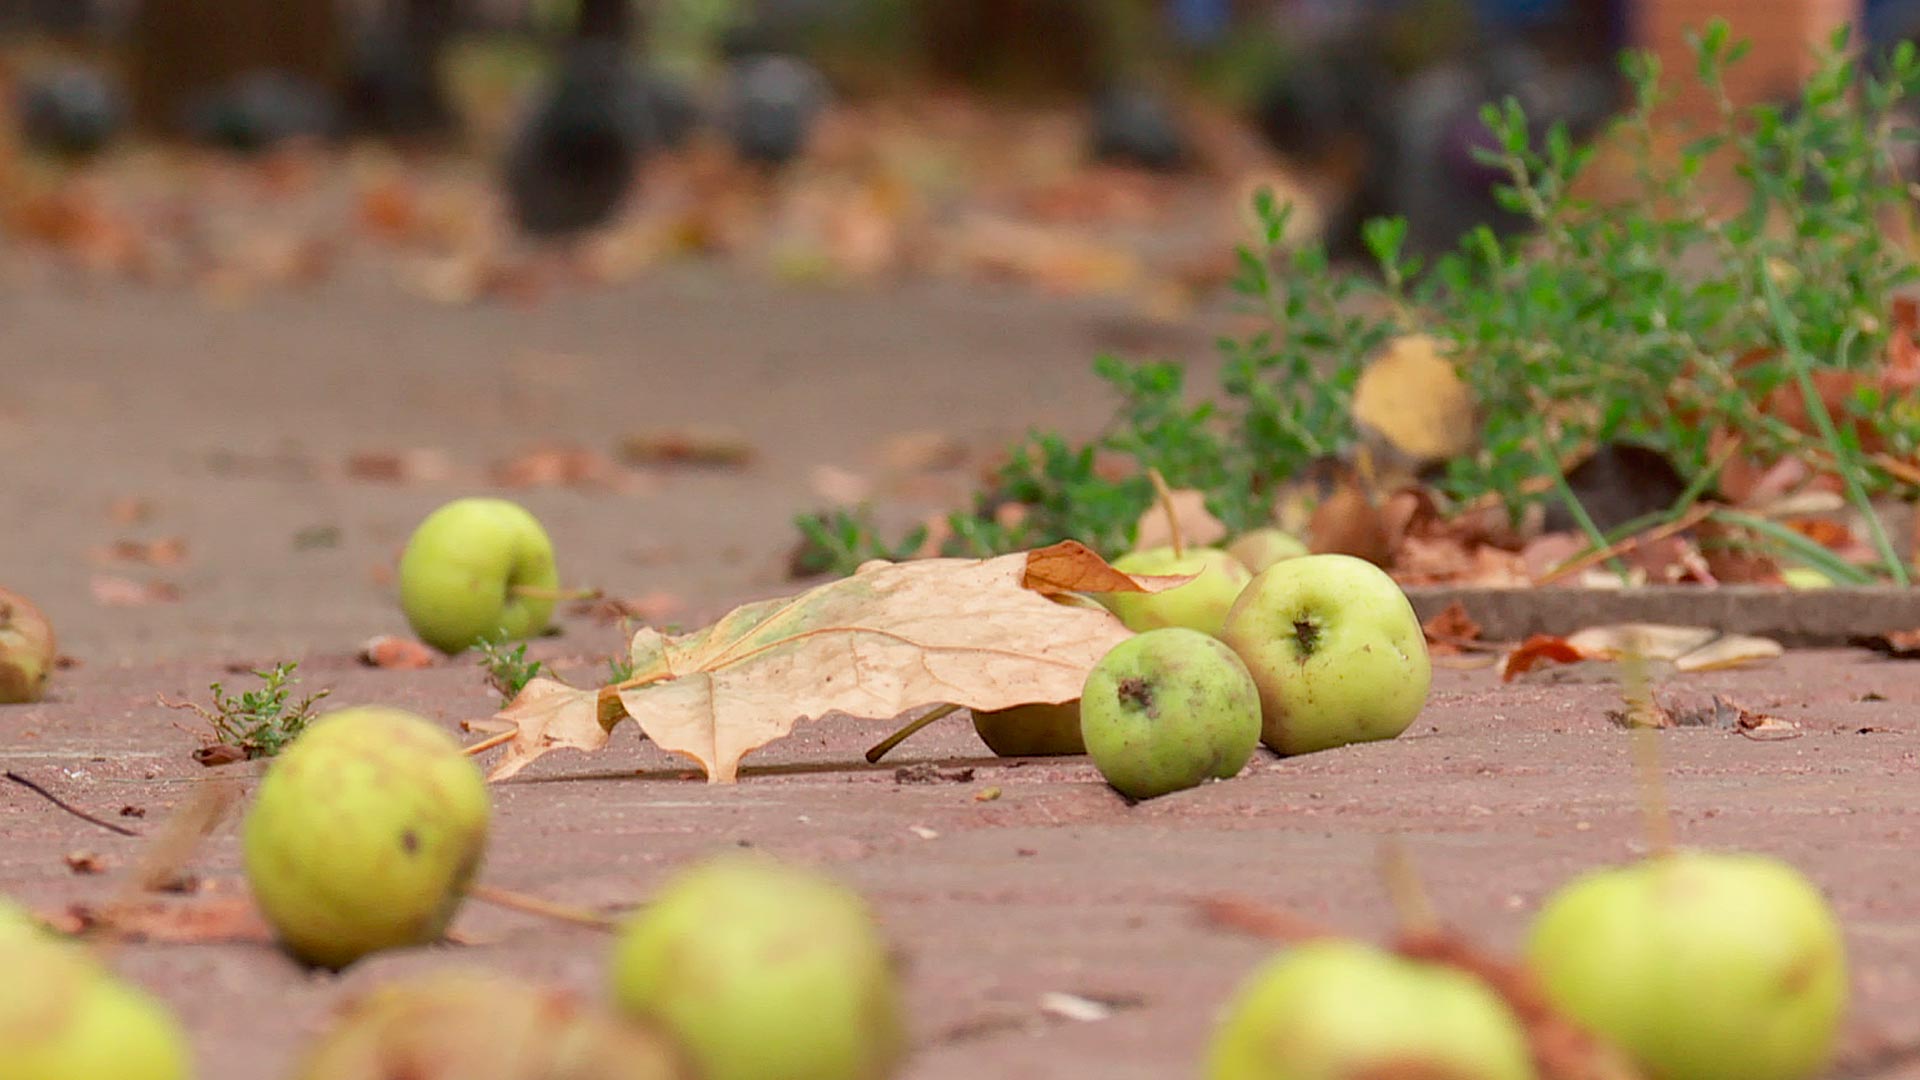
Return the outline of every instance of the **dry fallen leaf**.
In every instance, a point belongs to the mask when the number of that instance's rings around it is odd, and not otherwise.
[[[173,584],[161,581],[141,582],[117,576],[97,575],[91,579],[90,590],[96,603],[109,607],[137,607],[160,603],[176,602],[182,597],[179,588]]]
[[[362,663],[371,667],[393,670],[406,670],[421,669],[433,666],[437,659],[435,652],[417,640],[391,635],[379,635],[367,641],[360,650],[359,658]]]
[[[167,537],[151,541],[122,540],[95,551],[95,558],[102,563],[123,562],[157,566],[176,566],[186,562],[187,550],[185,539],[178,537]]]
[[[616,623],[623,619],[630,619],[645,625],[657,625],[670,621],[686,609],[686,601],[678,595],[667,591],[655,591],[635,597],[604,597],[579,602],[571,609],[573,614],[592,618],[609,624]]]
[[[354,454],[347,459],[345,469],[347,476],[360,481],[403,484],[440,481],[454,472],[451,458],[445,451],[435,448],[412,448],[398,451],[371,451]]]
[[[187,901],[153,898],[101,907],[76,903],[44,920],[55,930],[68,935],[103,934],[129,941],[172,944],[270,943],[275,935],[247,895],[197,899]]]
[[[1853,638],[1850,644],[1877,652],[1892,659],[1905,660],[1920,660],[1920,628]]]
[[[968,453],[967,445],[951,434],[935,430],[918,430],[891,435],[879,445],[877,456],[883,468],[895,474],[938,472],[959,469],[966,464]]]
[[[1412,462],[1446,461],[1473,451],[1478,429],[1473,400],[1450,359],[1441,354],[1437,339],[1425,334],[1409,334],[1394,339],[1364,370],[1354,388],[1352,414],[1357,425]]]
[[[623,440],[620,450],[621,459],[632,465],[654,465],[669,464],[738,467],[751,463],[758,454],[754,446],[745,436],[729,429],[688,427],[637,433]]]
[[[1626,623],[1586,628],[1565,639],[1575,650],[1587,658],[1613,660],[1632,650],[1649,660],[1674,661],[1714,640],[1719,635],[1712,628],[1639,623]]]
[[[1503,681],[1510,681],[1544,663],[1574,663],[1586,659],[1585,655],[1573,646],[1565,639],[1550,635],[1536,634],[1527,639],[1505,657],[1501,665],[1501,677]]]
[[[141,524],[151,519],[158,512],[152,500],[138,497],[118,497],[109,504],[107,512],[109,520],[118,525],[127,526]]]
[[[81,850],[68,852],[64,857],[64,861],[69,870],[77,875],[93,875],[103,873],[108,865],[106,859],[97,852]]]
[[[1443,655],[1459,652],[1464,646],[1478,641],[1482,628],[1470,616],[1461,602],[1456,600],[1423,624],[1423,630],[1432,652]]]
[[[1214,545],[1225,539],[1229,533],[1227,527],[1207,509],[1205,492],[1189,489],[1178,489],[1171,492],[1170,504],[1177,519],[1182,539],[1186,546]],[[1134,547],[1142,549],[1171,546],[1172,532],[1165,508],[1157,502],[1140,517]]]
[[[601,690],[583,690],[536,678],[496,718],[467,726],[496,733],[510,748],[489,776],[504,780],[553,749],[599,750],[619,720],[631,715],[654,743],[699,762],[712,782],[733,782],[744,755],[788,734],[799,720],[834,713],[887,719],[922,706],[948,703],[983,710],[1076,698],[1090,666],[1130,633],[1104,609],[1054,602],[1062,581],[1101,581],[1117,573],[1082,545],[1071,543],[985,560],[937,559],[885,565],[793,596],[746,605],[702,631],[670,638],[645,628],[632,639],[633,679]],[[1186,579],[1126,579],[1130,588],[1153,591]]]
[[[495,463],[489,470],[489,482],[504,488],[562,487],[621,490],[633,487],[638,477],[602,453],[577,445],[556,443],[533,447],[515,456]]]

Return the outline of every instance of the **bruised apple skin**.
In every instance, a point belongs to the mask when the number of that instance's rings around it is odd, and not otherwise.
[[[337,969],[378,950],[437,942],[456,912],[483,857],[489,826],[489,796],[479,770],[450,735],[422,717],[396,709],[360,706],[323,715],[270,765],[244,825],[245,867],[254,897],[289,953],[311,965]]]
[[[1081,755],[1087,752],[1081,732],[1080,701],[1054,704],[1042,703],[1017,706],[1001,710],[977,711],[972,714],[976,732],[992,752],[1001,757],[1049,756]]]
[[[25,597],[0,587],[0,705],[37,702],[42,697],[57,655],[57,647],[52,626],[43,613]]]
[[[1343,1080],[1374,1077],[1461,1080],[1536,1080],[1532,1054],[1524,1028],[1501,998],[1473,976],[1450,967],[1407,959],[1358,942],[1329,939],[1300,943],[1278,955],[1249,978],[1230,1003],[1213,1040],[1205,1074],[1208,1080]]]
[[[1259,688],[1263,717],[1262,741],[1278,753],[1292,756],[1361,742],[1394,738],[1406,730],[1424,707],[1431,683],[1431,667],[1423,629],[1407,597],[1389,575],[1370,563],[1347,555],[1323,554],[1287,559],[1258,574],[1240,595],[1227,619],[1221,638],[1243,659]]]
[[[176,1020],[158,1001],[98,965],[84,949],[44,934],[0,939],[0,1024],[0,1080],[186,1080],[192,1073],[187,1041]]]
[[[1087,749],[1106,781],[1128,799],[1147,799],[1197,786],[1207,780],[1232,778],[1244,767],[1258,743],[1260,728],[1259,695],[1243,662],[1221,642],[1196,630],[1166,627],[1139,634],[1114,646],[1090,671],[1084,684],[1081,702],[1081,732]]]
[[[858,895],[816,873],[743,852],[711,859],[680,872],[620,930],[613,952],[611,977],[615,1001],[626,1014],[658,1024],[685,1046],[696,1075],[706,1080],[880,1080],[893,1075],[907,1050],[903,1003],[889,951],[865,902]]]
[[[463,498],[447,503],[428,516],[410,537],[399,564],[398,579],[401,607],[415,633],[428,644],[451,656],[487,640],[517,640],[536,636],[547,628],[555,602],[551,594],[559,585],[552,543],[538,520],[518,504],[499,498]]]
[[[1847,999],[1847,969],[1840,926],[1820,892],[1792,866],[1757,854],[1681,851],[1587,874],[1549,897],[1531,931],[1526,957],[1553,1003],[1573,1019],[1613,1042],[1661,1080],[1808,1080],[1825,1072]]]
[[[1158,593],[1122,592],[1099,594],[1097,599],[1135,632],[1168,627],[1183,627],[1218,636],[1231,606],[1252,575],[1236,558],[1217,548],[1188,548],[1177,555],[1170,546],[1130,552],[1112,561],[1114,568],[1135,576],[1196,575],[1192,581]]]

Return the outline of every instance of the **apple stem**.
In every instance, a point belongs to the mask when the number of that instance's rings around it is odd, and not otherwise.
[[[483,884],[474,884],[468,890],[469,897],[496,906],[552,920],[604,930],[613,930],[618,924],[618,920],[611,916],[586,909],[558,903],[520,892]]]
[[[1631,730],[1633,768],[1640,797],[1643,825],[1651,854],[1658,856],[1669,854],[1677,847],[1664,778],[1655,709],[1644,653],[1637,635],[1629,635],[1620,659],[1622,693]]]
[[[1380,841],[1378,852],[1379,870],[1398,918],[1402,936],[1410,939],[1430,936],[1439,932],[1441,925],[1423,881],[1404,845],[1397,835],[1390,834]]]
[[[477,743],[465,746],[462,751],[466,756],[476,756],[494,748],[511,742],[519,733],[518,728],[497,733]]]
[[[1172,492],[1164,477],[1158,469],[1149,467],[1148,476],[1156,492],[1157,500],[1168,522],[1171,548],[1176,559],[1182,558],[1184,554],[1184,543],[1177,512],[1173,501]]]
[[[523,585],[513,585],[508,588],[509,594],[517,597],[540,600],[564,601],[597,599],[603,595],[603,591],[596,588],[563,588]]]
[[[949,715],[961,707],[956,704],[942,704],[904,725],[868,750],[865,756],[869,764],[876,764],[901,743],[932,723]]]

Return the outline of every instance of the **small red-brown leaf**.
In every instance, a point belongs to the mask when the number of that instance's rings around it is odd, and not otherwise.
[[[1155,592],[1191,581],[1191,575],[1164,577],[1137,577],[1115,569],[1096,553],[1077,541],[1068,540],[1029,552],[1021,583],[1023,587],[1050,597],[1074,593]]]
[[[1852,643],[1858,647],[1866,648],[1893,659],[1904,660],[1920,660],[1920,628],[1854,638]]]
[[[355,454],[346,459],[346,473],[352,479],[369,482],[405,484],[443,480],[453,473],[452,461],[445,451],[434,448],[412,448],[398,451],[372,451]]]
[[[1574,663],[1585,659],[1584,654],[1565,639],[1554,635],[1537,634],[1530,637],[1506,656],[1501,665],[1501,676],[1503,681],[1509,681],[1545,663]]]
[[[171,583],[160,581],[141,582],[117,576],[97,575],[91,579],[90,588],[95,602],[106,607],[138,607],[161,603],[177,602],[181,597],[180,589]]]
[[[187,548],[185,540],[179,537],[167,537],[151,541],[120,540],[96,551],[95,556],[101,562],[122,562],[158,566],[176,566],[186,562]]]
[[[359,652],[359,660],[367,666],[391,670],[406,670],[423,669],[433,666],[437,660],[437,653],[418,641],[393,635],[380,635],[368,640]]]
[[[189,901],[153,898],[102,906],[75,904],[45,920],[55,930],[68,935],[103,934],[131,941],[177,944],[233,943],[268,943],[274,938],[271,930],[248,897],[244,896],[199,897]]]
[[[720,467],[741,467],[751,463],[758,454],[754,445],[742,435],[728,429],[688,427],[638,433],[629,436],[621,443],[620,456],[630,465],[698,465]]]
[[[1438,654],[1448,654],[1460,652],[1462,646],[1477,641],[1482,631],[1481,626],[1473,620],[1462,603],[1456,600],[1423,624],[1423,630],[1432,651]]]

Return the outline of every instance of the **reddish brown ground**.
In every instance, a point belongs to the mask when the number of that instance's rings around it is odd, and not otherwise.
[[[552,526],[570,577],[629,594],[664,588],[701,608],[777,587],[788,514],[809,504],[808,470],[825,462],[863,471],[889,432],[937,426],[982,449],[1034,422],[1089,427],[1104,413],[1084,363],[1125,312],[934,290],[794,295],[685,275],[632,290],[565,297],[532,312],[440,309],[345,284],[223,313],[165,294],[1,292],[0,581],[42,600],[78,659],[46,704],[0,710],[0,761],[98,813],[139,806],[149,829],[210,774],[188,758],[198,741],[153,697],[199,695],[231,665],[299,656],[310,687],[331,686],[334,703],[394,702],[450,724],[488,711],[492,697],[466,664],[413,673],[367,671],[351,659],[361,639],[401,624],[376,576],[419,515],[471,482],[379,486],[340,479],[337,465],[350,450],[444,446],[468,478],[527,443],[561,436],[603,449],[632,428],[684,422],[731,422],[754,435],[764,459],[748,472],[674,475],[636,494],[533,491],[524,497]],[[1618,692],[1594,680],[1503,686],[1482,670],[1441,672],[1429,710],[1405,739],[1282,762],[1261,756],[1242,779],[1128,807],[1080,760],[1002,762],[986,759],[963,719],[939,724],[877,769],[853,763],[887,724],[832,719],[754,756],[739,787],[708,787],[624,732],[600,759],[558,755],[496,791],[498,825],[484,880],[577,905],[641,901],[673,865],[715,848],[748,844],[828,867],[871,896],[907,958],[919,1046],[911,1077],[1191,1076],[1217,1007],[1268,947],[1199,923],[1195,899],[1237,893],[1363,934],[1381,934],[1393,920],[1375,869],[1379,839],[1402,834],[1443,913],[1499,948],[1515,945],[1545,892],[1584,868],[1635,856],[1642,834],[1625,737],[1604,718]],[[1849,931],[1857,995],[1847,1049],[1920,1041],[1920,667],[1839,652],[1793,654],[1758,671],[1682,676],[1671,688],[1722,694],[1802,725],[1800,738],[1768,742],[1697,729],[1663,736],[1672,801],[1686,842],[1765,851],[1793,861],[1829,892]],[[467,945],[378,957],[337,978],[305,973],[264,944],[138,945],[117,954],[123,969],[172,1003],[193,1029],[207,1080],[273,1078],[346,991],[431,965],[482,964],[599,991],[607,946],[603,936],[474,904],[458,923]],[[139,846],[62,813],[20,787],[0,784],[0,890],[46,909],[109,895],[113,881],[69,873],[64,857],[85,850],[121,869]],[[101,567],[89,550],[119,538],[183,535],[191,557],[180,569]],[[582,681],[619,642],[612,630],[575,617],[542,651]],[[132,609],[97,606],[88,587],[97,572],[178,582],[180,602]],[[194,861],[213,899],[241,888],[232,822]],[[1053,990],[1119,1002],[1112,1019],[1082,1023],[1049,1017],[1038,1001]],[[967,781],[901,783],[894,768],[921,762],[974,771]],[[106,506],[127,495],[154,500],[150,524],[115,526]],[[338,547],[296,552],[293,533],[320,524],[340,529]],[[1198,328],[1185,327],[1166,348],[1197,356]]]

